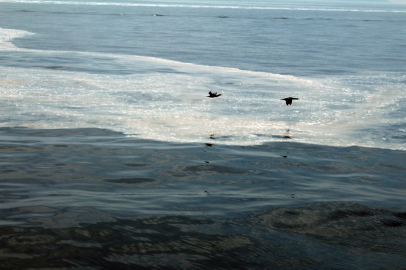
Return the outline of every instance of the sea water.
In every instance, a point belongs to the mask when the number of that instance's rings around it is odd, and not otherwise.
[[[405,220],[406,80],[406,6],[383,3],[352,3],[233,1],[61,1],[1,0],[0,5],[0,63],[1,213],[2,235],[1,264],[2,268],[51,267],[146,269],[157,268],[278,269],[378,269],[405,266]],[[290,106],[285,105],[284,97],[297,97]],[[207,98],[209,90],[221,94],[218,98]]]
[[[281,4],[227,2],[223,5],[187,3],[146,4],[126,2],[57,1],[53,2],[21,1],[9,2],[2,2],[3,9],[2,42],[3,102],[2,125],[38,128],[75,128],[92,127],[109,129],[144,138],[180,142],[206,142],[211,134],[216,134],[222,144],[252,145],[275,140],[272,136],[283,134],[286,130],[299,142],[343,146],[355,145],[405,150],[404,106],[405,102],[404,52],[405,48],[404,30],[405,10],[396,6],[374,5],[370,7],[355,6],[343,7],[299,4]],[[290,96],[301,98],[291,107],[286,107],[281,99]],[[206,98],[208,91],[222,93],[222,97],[214,100]]]

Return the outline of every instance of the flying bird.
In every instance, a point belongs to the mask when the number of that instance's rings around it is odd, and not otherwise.
[[[299,98],[288,97],[280,100],[285,100],[286,101],[286,105],[291,105],[292,104],[292,100],[299,100]]]
[[[221,96],[223,94],[217,94],[217,92],[213,93],[210,91],[209,94],[210,95],[206,97],[208,97],[213,98]]]

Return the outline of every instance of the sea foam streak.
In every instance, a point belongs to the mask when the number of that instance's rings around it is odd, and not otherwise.
[[[33,0],[0,0],[0,2],[17,3],[44,4],[67,5],[79,5],[102,6],[146,7],[154,7],[177,8],[198,8],[225,9],[230,9],[275,10],[286,10],[309,11],[316,11],[339,12],[353,12],[380,13],[385,12],[406,13],[406,10],[390,9],[392,10],[384,9],[362,9],[340,8],[334,8],[316,7],[318,6],[311,7],[305,6],[301,7],[286,5],[278,5],[278,4],[270,6],[269,5],[263,6],[258,5],[254,6],[250,5],[234,5],[202,4],[176,3],[171,3],[167,4],[163,3],[144,3],[122,2],[110,2],[88,1],[65,1],[51,0],[47,1]]]
[[[0,28],[0,50],[8,50],[13,49],[11,50],[15,50],[19,49],[10,42],[10,41],[16,38],[19,38],[30,35],[32,35],[34,34],[26,31],[11,29],[4,29]]]
[[[398,108],[400,100],[397,94],[401,89],[401,84],[397,83],[376,88],[352,83],[347,77],[340,80],[326,79],[309,79],[271,73],[247,71],[231,68],[206,66],[148,57],[122,55],[32,50],[22,50],[29,53],[56,59],[77,56],[91,62],[93,56],[110,57],[124,66],[137,63],[147,72],[137,73],[130,75],[111,75],[64,71],[63,67],[35,68],[26,69],[2,67],[1,72],[6,75],[0,78],[0,95],[1,126],[23,126],[35,128],[86,128],[91,127],[109,129],[148,139],[177,142],[194,142],[251,145],[290,139],[301,142],[340,146],[356,145],[397,149],[405,149],[405,146],[395,141],[382,140],[381,135],[370,131],[377,126],[397,123],[402,120],[382,117]],[[280,99],[288,96],[296,96],[301,99],[288,106]],[[209,91],[223,93],[221,97],[212,100],[206,97]],[[378,80],[382,78],[370,76],[366,78],[358,77],[353,80]],[[386,98],[384,105],[380,101],[383,94]],[[172,71],[162,73],[162,69]]]

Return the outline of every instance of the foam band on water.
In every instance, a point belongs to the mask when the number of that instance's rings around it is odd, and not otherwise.
[[[6,29],[0,28],[0,50],[8,50],[12,49],[13,50],[17,50],[18,48],[11,43],[12,40],[16,38],[19,38],[30,35],[32,35],[34,34],[26,31],[25,31],[13,29]]]
[[[172,3],[168,4],[162,3],[157,4],[153,3],[147,3],[109,2],[87,1],[56,1],[22,0],[0,0],[0,2],[17,3],[45,4],[64,5],[79,5],[102,6],[113,6],[136,7],[152,7],[175,8],[192,8],[199,9],[197,8],[226,9],[240,9],[267,10],[281,10],[316,11],[339,12],[346,12],[379,13],[385,12],[406,13],[406,10],[391,9],[393,10],[375,9],[366,9],[344,8],[331,8],[309,7],[276,6],[269,6],[235,5],[222,5],[214,4],[216,5],[202,4],[176,4]]]

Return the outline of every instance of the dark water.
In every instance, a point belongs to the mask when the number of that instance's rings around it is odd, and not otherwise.
[[[352,147],[330,147],[295,143],[290,140],[258,146],[224,146],[216,144],[215,137],[212,144],[177,144],[135,139],[113,132],[97,129],[57,130],[41,130],[22,128],[1,128],[1,138],[1,249],[0,266],[4,269],[50,268],[97,269],[367,269],[400,269],[405,266],[406,212],[404,204],[406,157],[403,151]]]
[[[28,213],[39,216],[33,220],[53,220],[56,225],[58,221],[73,220],[85,215],[94,222],[81,223],[80,227],[56,228],[58,227],[9,226],[0,228],[2,235],[1,243],[3,247],[1,265],[3,269],[51,268],[60,269],[209,269],[385,269],[402,269],[405,265],[405,244],[402,240],[405,236],[405,212],[378,209],[355,203],[339,203],[337,204],[319,204],[294,208],[278,208],[244,219],[214,219],[183,216],[150,216],[131,219],[115,218],[109,215],[103,215],[92,209],[76,209],[76,211],[59,213],[50,218],[55,213],[53,208],[32,208],[19,209],[14,212],[23,215]]]

